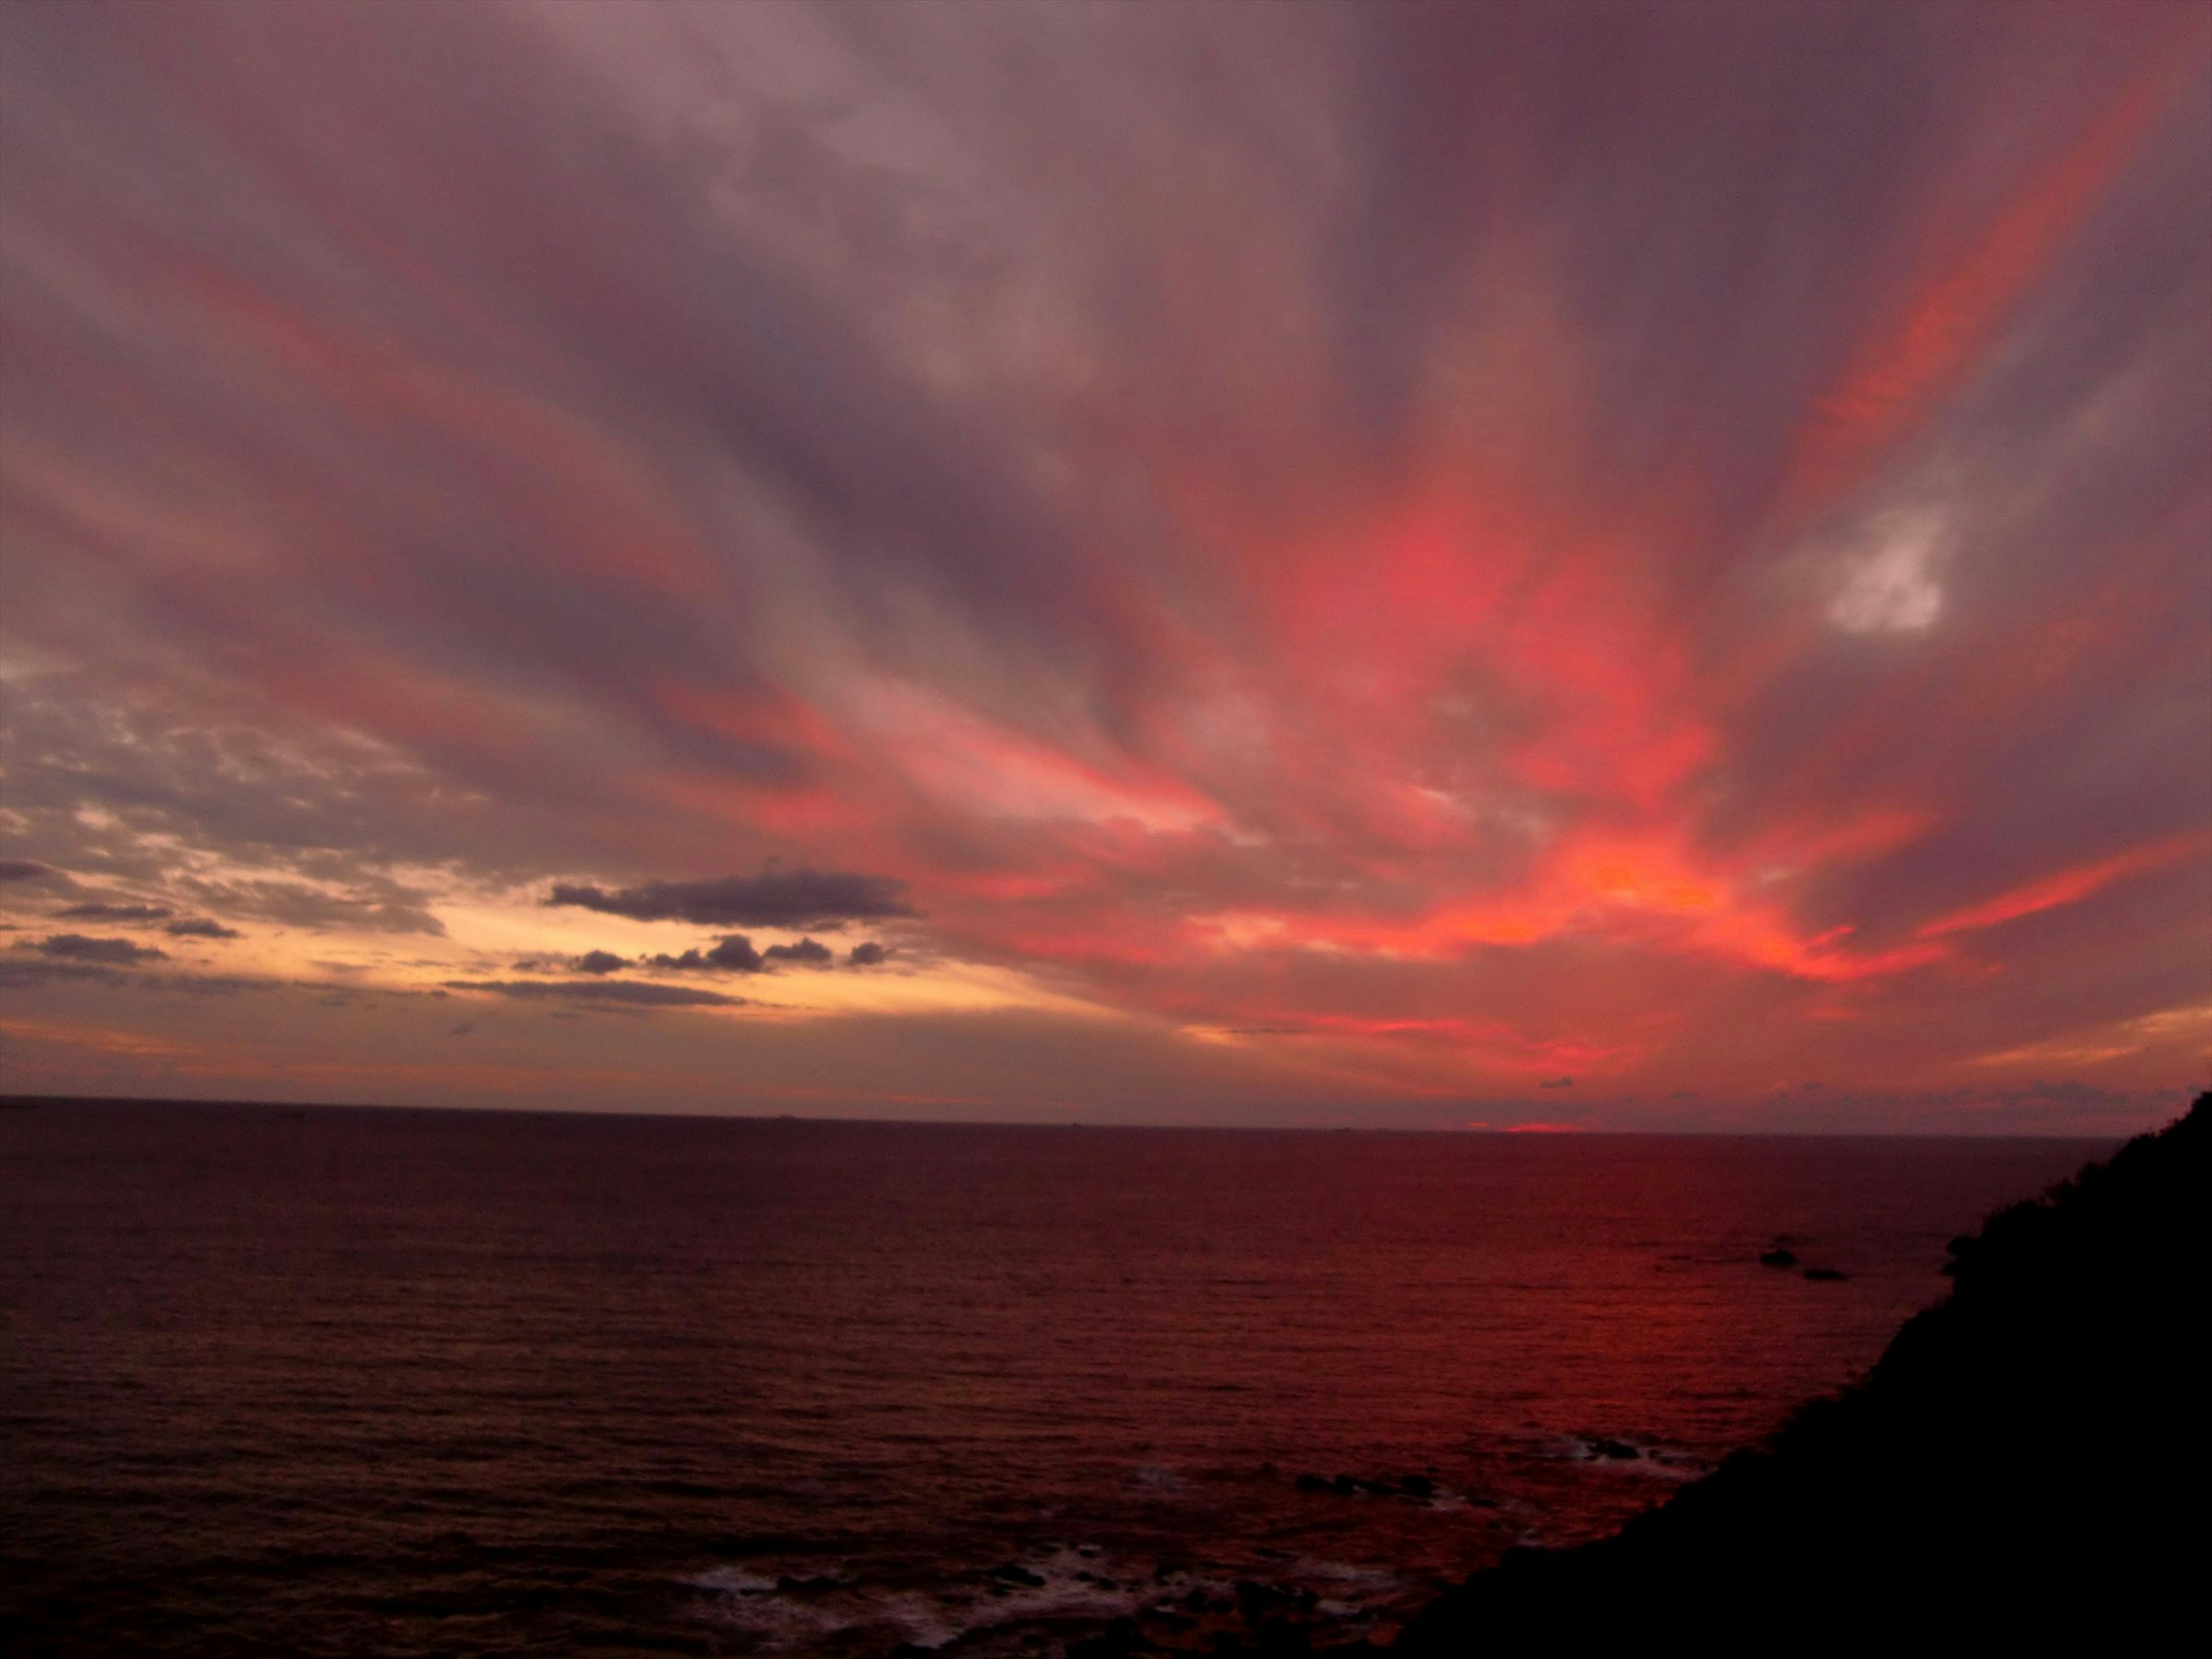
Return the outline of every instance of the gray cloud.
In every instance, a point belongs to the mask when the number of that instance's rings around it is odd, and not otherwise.
[[[579,973],[600,977],[634,965],[631,959],[602,949],[594,949],[577,956],[527,957],[515,959],[511,965],[515,971],[534,974]],[[647,965],[652,965],[652,958],[643,958]]]
[[[575,906],[641,921],[679,921],[704,925],[746,925],[785,927],[837,926],[849,921],[878,921],[916,914],[902,896],[904,883],[890,878],[848,872],[769,870],[751,877],[735,876],[697,881],[656,881],[611,891],[589,884],[556,884],[545,902],[552,906]]]
[[[130,982],[130,977],[108,968],[88,963],[35,958],[25,959],[0,957],[0,988],[21,989],[60,983],[92,983],[112,986]]]
[[[52,877],[56,872],[36,862],[24,860],[0,860],[0,883],[40,880]]]
[[[727,935],[705,951],[694,947],[678,955],[657,954],[647,960],[652,967],[682,971],[723,971],[750,974],[766,971],[766,962],[744,935]]]
[[[707,990],[642,981],[612,980],[550,981],[453,981],[444,982],[449,989],[487,993],[519,1000],[557,1000],[633,1007],[721,1006],[743,1006],[744,1000]]]
[[[35,942],[26,940],[18,943],[15,949],[33,950],[50,958],[72,962],[113,965],[129,965],[149,961],[166,959],[167,953],[155,947],[143,946],[127,939],[92,937],[74,933],[59,933]]]
[[[276,887],[356,889],[374,903],[411,902],[381,871],[390,862],[436,862],[459,854],[469,866],[498,871],[497,833],[478,805],[441,798],[420,769],[395,763],[393,756],[273,705],[253,711],[250,725],[235,708],[205,706],[206,685],[153,684],[113,672],[58,672],[0,681],[0,763],[7,766],[9,808],[24,823],[20,836],[0,835],[104,882],[168,888],[162,899],[216,902],[193,890],[196,879],[216,889],[239,880],[253,888],[281,873],[299,878]],[[177,869],[177,847],[220,852],[222,865],[263,868],[269,876],[203,878]]]
[[[878,965],[885,961],[890,953],[890,950],[878,941],[868,940],[855,945],[848,951],[847,963],[854,967],[866,967]]]
[[[241,932],[209,918],[188,918],[168,922],[163,931],[171,936],[223,940],[235,939],[244,936]]]
[[[811,938],[803,938],[795,943],[770,945],[763,954],[770,962],[788,962],[808,967],[828,966],[833,960],[833,951]]]
[[[89,902],[70,906],[54,913],[57,918],[106,921],[115,923],[140,923],[162,921],[174,915],[174,910],[168,907],[139,903],[123,903]]]
[[[174,993],[196,996],[235,996],[253,994],[276,994],[295,990],[325,990],[332,988],[307,982],[248,975],[175,972],[138,975],[131,982],[135,988],[150,992]],[[420,994],[396,992],[386,994],[403,997]]]
[[[52,942],[19,941],[16,951],[38,953],[21,957],[0,957],[0,988],[25,988],[39,985],[74,984],[96,985],[109,990],[127,989],[148,994],[220,997],[298,992],[355,994],[347,988],[320,982],[250,975],[145,970],[137,964],[167,957],[162,951],[132,945],[129,940],[90,939],[50,952],[46,949]],[[447,995],[443,990],[425,993],[397,989],[376,992],[376,997],[396,1002]],[[118,948],[129,945],[139,954],[125,957]]]
[[[240,915],[311,931],[360,931],[445,937],[444,922],[419,902],[422,896],[365,874],[357,878],[358,896],[337,896],[295,883],[277,879],[216,881],[182,877],[177,884],[202,901]]]

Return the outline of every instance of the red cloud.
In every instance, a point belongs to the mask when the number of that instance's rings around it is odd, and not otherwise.
[[[2212,848],[2212,837],[2185,834],[2056,872],[1930,921],[1917,930],[1920,939],[1935,939],[1950,933],[1990,928],[2011,921],[2078,902],[2117,882],[2183,862]]]

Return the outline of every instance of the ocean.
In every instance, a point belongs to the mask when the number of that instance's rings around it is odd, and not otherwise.
[[[14,1655],[1050,1654],[1139,1644],[1206,1652],[1384,1640],[1437,1589],[1526,1542],[1564,1543],[1613,1527],[1872,1364],[1901,1319],[1942,1295],[1946,1240],[2111,1147],[2050,1140],[1615,1137],[978,1127],[144,1103],[0,1110],[0,1624]]]

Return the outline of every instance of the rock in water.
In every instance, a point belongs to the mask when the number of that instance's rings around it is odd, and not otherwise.
[[[1767,1449],[1743,1454],[1610,1537],[1568,1552],[1522,1551],[1443,1596],[1407,1626],[1396,1648],[1411,1656],[1579,1651],[1597,1642],[1661,1645],[1669,1637],[1726,1650],[1830,1652],[1869,1647],[1989,1649],[2014,1640],[2041,1650],[2152,1651],[2161,1632],[2198,1627],[2212,1439],[2202,1434],[2212,1317],[2212,1093],[2176,1124],[2134,1141],[2039,1200],[2011,1206],[1953,1247],[1951,1297],[1905,1323],[1864,1384],[1800,1410]]]

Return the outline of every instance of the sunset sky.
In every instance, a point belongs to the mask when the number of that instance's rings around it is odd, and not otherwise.
[[[1589,5],[378,4],[7,4],[0,22],[0,1091],[1093,1122],[2117,1132],[2160,1120],[2207,1080],[2212,1019],[2212,7],[2198,3]]]

